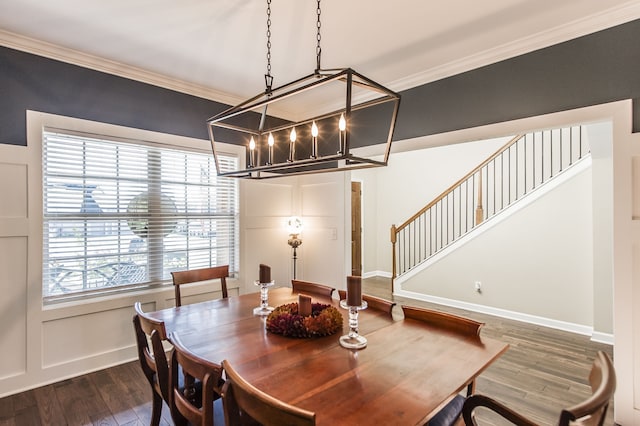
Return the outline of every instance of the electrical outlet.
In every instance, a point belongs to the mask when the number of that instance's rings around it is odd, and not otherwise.
[[[475,284],[475,290],[479,293],[481,293],[482,287],[482,283],[480,281],[476,281]]]

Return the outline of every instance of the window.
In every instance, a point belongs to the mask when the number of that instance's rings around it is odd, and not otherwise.
[[[91,136],[70,132],[45,130],[43,134],[43,293],[44,300],[158,284],[169,279],[172,271],[228,264],[231,271],[237,271],[238,201],[236,179],[217,177],[211,152],[201,152],[164,145]],[[224,154],[220,159],[220,166],[229,170],[237,169],[237,157]]]

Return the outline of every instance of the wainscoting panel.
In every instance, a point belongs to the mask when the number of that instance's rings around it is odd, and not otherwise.
[[[243,196],[249,201],[245,205],[246,209],[245,216],[250,217],[279,216],[287,217],[291,214],[292,206],[292,196],[294,187],[289,179],[284,179],[282,183],[277,183],[262,181],[255,181],[241,182],[244,184],[242,188],[246,195]]]
[[[0,379],[6,378],[26,373],[26,357],[27,351],[26,340],[27,318],[27,237],[0,237],[0,291],[2,295],[0,299],[0,324],[2,324],[2,345],[5,350],[0,365]]]
[[[634,308],[640,306],[640,246],[637,242],[640,237],[640,220],[633,220],[633,232],[635,241],[632,248],[633,288],[633,304]],[[637,354],[640,354],[640,340],[636,339],[633,343],[634,364],[633,373],[633,381],[636,389],[640,388],[640,362],[637,358]],[[640,312],[636,309],[632,309],[632,316],[633,319],[632,328],[635,331],[640,329]],[[633,405],[636,410],[640,410],[640,392],[634,392],[633,397]]]
[[[343,194],[344,188],[340,187],[336,181],[331,182],[325,182],[305,184],[301,186],[301,197],[302,201],[303,215],[308,216],[334,216],[338,213],[335,208],[335,197]]]
[[[43,322],[42,327],[42,336],[43,352],[42,367],[48,368],[92,357],[119,350],[119,349],[132,346],[134,333],[132,323],[134,309],[132,305],[116,309],[112,309],[79,316],[72,316],[55,320]]]
[[[0,198],[2,201],[0,204],[0,218],[27,218],[27,166],[24,164],[15,164],[0,162]]]
[[[277,286],[289,286],[290,284],[292,266],[291,247],[287,245],[288,235],[283,227],[266,227],[245,228],[245,239],[250,245],[246,251],[246,257],[245,261],[247,266],[245,283],[247,292],[255,292],[259,290],[252,282],[259,279],[259,264],[265,264],[271,266],[271,277],[275,282]],[[257,304],[260,304],[256,298]]]

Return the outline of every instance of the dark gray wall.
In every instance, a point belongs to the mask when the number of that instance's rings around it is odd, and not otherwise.
[[[470,71],[402,92],[402,102],[395,139],[404,139],[517,119],[626,99],[634,99],[634,131],[640,131],[640,117],[637,100],[640,96],[640,20],[638,20],[589,35]]]
[[[6,48],[0,48],[0,143],[26,145],[26,113],[27,109],[155,131],[207,139],[208,135],[205,124],[206,119],[227,107],[215,102],[123,78]]]
[[[557,45],[404,91],[394,139],[399,140],[478,126],[625,99],[634,99],[634,131],[640,131],[640,42],[640,19]],[[26,145],[26,113],[27,109],[179,135],[207,139],[205,120],[227,107],[223,104],[14,50],[0,46],[0,143]]]

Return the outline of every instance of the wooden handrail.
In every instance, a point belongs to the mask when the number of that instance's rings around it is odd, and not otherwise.
[[[399,233],[399,232],[436,204],[447,196],[453,190],[488,164],[521,139],[524,135],[521,134],[516,136],[498,150],[479,165],[444,191],[438,196],[401,225],[395,227],[395,234]]]
[[[454,242],[534,190],[559,174],[584,157],[582,131],[581,125],[562,128],[559,132],[549,131],[533,132],[526,135],[518,134],[403,223],[391,226],[392,272],[392,289],[396,277],[404,274]],[[568,134],[568,157],[563,154],[563,135]],[[574,152],[574,138],[578,149]],[[587,146],[586,154],[590,153]]]

